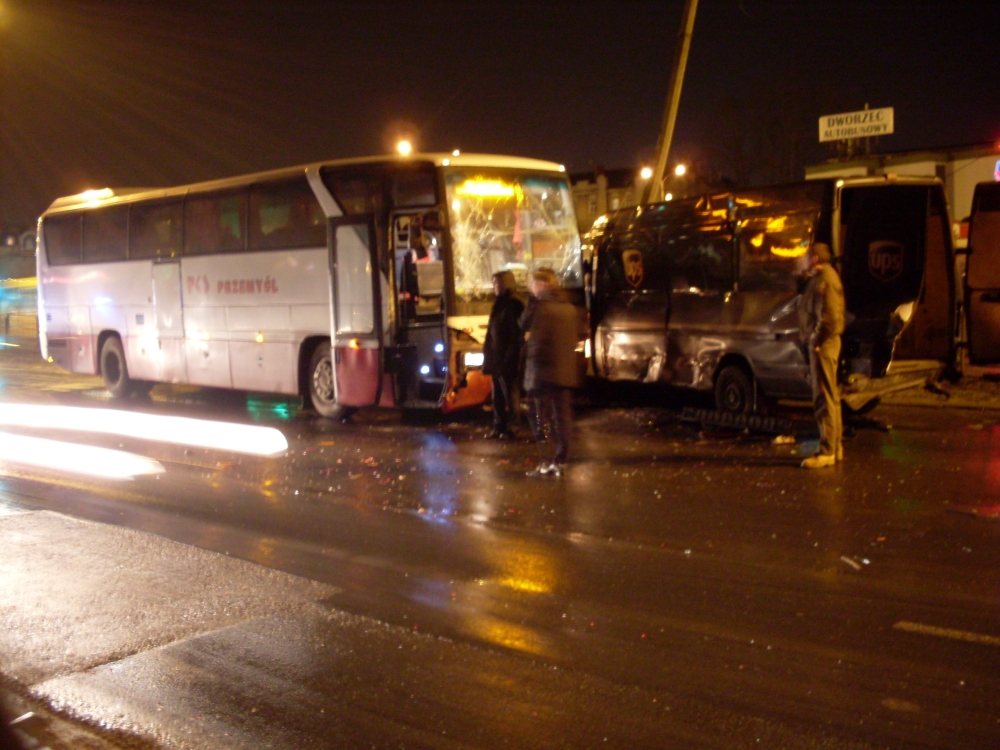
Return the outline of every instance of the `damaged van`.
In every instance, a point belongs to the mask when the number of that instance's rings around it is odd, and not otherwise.
[[[1000,182],[978,184],[974,193],[969,231],[964,289],[965,293],[966,327],[965,336],[970,363],[981,365],[1000,363]]]
[[[800,331],[798,304],[808,265],[808,248],[814,241],[829,243],[844,284],[848,321],[843,337],[840,372],[846,404],[859,411],[885,393],[923,382],[955,361],[956,309],[951,228],[942,185],[939,180],[886,176],[809,182],[734,191],[623,209],[597,220],[587,239],[593,375],[604,379],[667,383],[714,393],[718,409],[753,414],[775,399],[811,399],[807,343]]]

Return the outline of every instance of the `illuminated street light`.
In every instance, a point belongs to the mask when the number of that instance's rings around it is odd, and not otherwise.
[[[684,164],[678,164],[675,168],[674,172],[677,177],[681,177],[686,173],[687,169]]]
[[[642,180],[649,180],[653,173],[652,169],[649,167],[643,167],[640,172],[640,176]]]
[[[673,194],[668,192],[664,197],[665,202],[666,201],[671,201],[673,198]]]
[[[412,145],[410,141],[405,139],[397,142],[397,151],[400,155],[405,156],[409,156],[412,152]]]
[[[457,157],[458,156],[460,155],[460,150],[458,149],[454,149],[452,153],[452,155]]]

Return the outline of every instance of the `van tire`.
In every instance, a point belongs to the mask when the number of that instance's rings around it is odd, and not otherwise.
[[[336,403],[334,389],[334,365],[329,341],[323,341],[317,345],[312,354],[308,372],[309,399],[314,410],[320,415],[327,418],[345,420],[357,410],[353,407],[349,407]]]
[[[123,347],[120,338],[116,335],[111,335],[102,344],[99,357],[101,374],[105,387],[114,399],[121,400],[128,398],[134,391],[134,382],[130,379]]]
[[[749,415],[754,412],[754,388],[753,377],[744,368],[737,365],[730,365],[723,368],[716,379],[715,388],[716,409],[735,414]]]

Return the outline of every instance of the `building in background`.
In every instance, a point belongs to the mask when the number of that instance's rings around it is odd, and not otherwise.
[[[593,171],[569,174],[579,229],[581,233],[588,231],[599,216],[624,206],[635,205],[638,201],[645,183],[641,178],[639,169],[613,169],[607,170],[599,167]]]
[[[967,226],[975,185],[979,182],[1000,180],[1000,143],[984,143],[971,145],[860,156],[849,160],[835,161],[807,166],[805,170],[806,179],[884,175],[888,174],[938,177],[944,183],[946,195],[956,227],[956,238],[960,244]]]
[[[605,169],[598,167],[594,171],[569,174],[580,234],[588,232],[596,219],[603,215],[638,203],[648,183],[651,168],[633,169]],[[672,165],[663,182],[664,196],[666,201],[733,189],[736,185],[699,163],[691,164],[685,160]]]
[[[0,231],[0,280],[9,279],[17,279],[35,276],[35,246],[36,238],[34,229],[29,230],[17,231],[12,230]]]

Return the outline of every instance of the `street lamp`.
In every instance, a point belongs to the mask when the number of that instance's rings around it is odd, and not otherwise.
[[[643,167],[640,172],[640,177],[644,180],[648,180],[652,177],[653,171],[650,167]]]
[[[674,172],[675,176],[680,177],[686,174],[687,169],[684,164],[679,164],[675,167]]]
[[[412,145],[410,141],[403,139],[398,142],[396,148],[397,152],[402,156],[409,156],[412,152]]]

